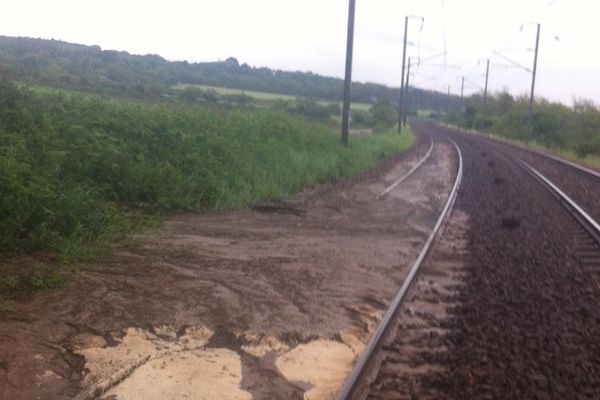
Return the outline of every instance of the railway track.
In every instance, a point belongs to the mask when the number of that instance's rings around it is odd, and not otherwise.
[[[456,200],[454,191],[436,226],[447,220],[444,234],[437,239],[433,250],[426,246],[371,341],[336,399],[532,398],[597,398],[600,394],[600,345],[595,334],[600,334],[599,290],[600,266],[600,226],[586,210],[594,199],[581,206],[575,201],[583,195],[574,194],[577,187],[596,178],[594,173],[554,158],[550,161],[571,171],[564,179],[573,179],[572,174],[590,175],[568,187],[569,194],[559,188],[558,173],[553,170],[551,179],[522,159],[524,152],[507,152],[507,148],[486,140],[459,135],[456,131],[426,125],[418,127],[430,133],[448,135],[457,140],[456,151],[467,150],[465,165],[467,185]],[[458,206],[451,216],[447,214],[455,200]],[[438,231],[434,230],[427,244],[432,243]],[[549,168],[542,163],[537,162],[536,167]]]
[[[577,222],[578,226],[571,228],[571,232],[569,236],[569,240],[577,255],[583,269],[587,271],[592,277],[600,283],[600,224],[595,220],[578,204],[565,193],[554,183],[530,165],[519,159],[517,159],[524,169],[547,189],[550,193]],[[571,168],[575,168],[580,173],[590,175],[595,179],[596,175],[593,171],[578,168],[570,164],[564,164]],[[597,176],[600,184],[600,175]]]
[[[413,282],[432,246],[435,239],[439,232],[446,217],[451,211],[456,199],[462,178],[463,165],[460,150],[455,142],[452,143],[457,153],[458,165],[457,176],[451,192],[441,213],[431,233],[418,257],[414,263],[403,284],[396,295],[369,343],[361,356],[357,362],[350,376],[344,385],[337,399],[347,399],[354,398],[359,393],[364,391],[364,385],[365,381],[369,381],[369,374],[371,374],[378,357],[381,363],[380,357],[377,353],[383,345],[385,350],[387,348],[386,341],[396,319],[401,306],[407,296]],[[415,335],[421,334],[418,322],[416,322]],[[385,195],[385,191],[380,196]],[[417,314],[415,318],[420,318]]]
[[[545,187],[578,223],[578,227],[574,227],[569,235],[569,241],[575,249],[583,268],[587,271],[596,279],[600,279],[600,222],[600,173],[557,156],[556,156],[495,139],[486,139],[498,144],[518,154],[512,156],[514,160],[522,165],[526,171]],[[552,164],[557,165],[562,172],[568,171],[566,176],[557,175],[557,169],[552,168]],[[557,180],[552,180],[539,171],[544,169]],[[529,163],[535,163],[539,170],[535,168]],[[525,157],[529,162],[524,162]]]
[[[532,166],[550,179],[568,195],[572,197],[581,207],[597,221],[600,220],[600,179],[600,173],[557,156],[521,146],[496,138],[489,138],[482,135],[476,135],[487,140],[501,151],[507,152]]]

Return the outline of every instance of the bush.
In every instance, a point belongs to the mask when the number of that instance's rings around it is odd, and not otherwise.
[[[294,113],[308,118],[314,119],[318,121],[325,122],[331,119],[332,111],[335,111],[335,108],[333,109],[327,105],[322,105],[314,99],[310,98],[296,98],[295,104],[289,110]]]
[[[377,131],[385,131],[398,122],[398,114],[392,106],[389,101],[379,101],[371,107],[370,111],[373,128]]]
[[[587,101],[576,101],[572,108],[567,106],[542,99],[536,102],[532,118],[532,125],[529,127],[528,110],[528,99],[524,97],[514,98],[507,93],[501,93],[488,98],[486,103],[478,96],[474,96],[468,100],[462,119],[461,124],[469,128],[487,130],[508,138],[527,141],[532,140],[544,146],[555,150],[575,153],[581,158],[589,156],[596,157],[600,156],[600,111],[596,105]]]

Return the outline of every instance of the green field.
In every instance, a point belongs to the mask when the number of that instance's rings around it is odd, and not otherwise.
[[[434,111],[430,110],[423,109],[419,109],[415,112],[417,112],[417,117],[422,118],[430,118]]]
[[[281,94],[251,91],[204,85],[188,84],[179,84],[171,87],[176,90],[184,90],[187,88],[193,88],[203,90],[213,90],[220,95],[236,95],[243,94],[257,100],[268,101],[284,100],[285,101],[295,101],[296,96]],[[365,103],[351,103],[351,109],[354,110],[369,111],[372,105]],[[341,107],[341,103],[325,100],[318,100],[318,103],[322,105],[339,104]]]

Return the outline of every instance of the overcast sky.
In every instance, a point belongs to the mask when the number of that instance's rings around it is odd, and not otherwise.
[[[490,90],[507,89],[514,94],[527,94],[530,84],[530,73],[517,65],[532,69],[536,22],[542,23],[536,94],[571,104],[573,98],[588,98],[600,103],[600,22],[600,2],[588,0],[357,0],[355,40],[354,80],[377,82],[399,87],[404,15],[424,16],[424,25],[417,17],[409,20],[409,55],[423,60],[411,79],[418,86],[430,89],[460,93],[460,76],[466,76],[465,93],[477,92],[484,84],[485,64],[480,59],[491,57]],[[209,61],[234,57],[253,66],[265,66],[278,69],[310,71],[331,76],[343,77],[348,5],[348,0],[168,0],[51,0],[5,0],[0,15],[0,35],[51,38],[126,51],[136,54],[156,53],[170,60]]]

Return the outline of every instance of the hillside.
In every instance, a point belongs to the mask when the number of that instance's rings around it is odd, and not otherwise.
[[[139,97],[160,96],[170,91],[172,86],[179,83],[207,85],[324,99],[337,101],[342,98],[343,79],[322,76],[308,72],[289,72],[240,64],[234,57],[222,62],[193,63],[169,61],[157,55],[132,55],[126,52],[103,50],[98,46],[87,46],[54,40],[8,37],[0,36],[0,71],[12,78],[30,83]],[[411,109],[429,109],[440,111],[460,108],[458,97],[414,88],[411,92],[410,105]],[[382,85],[369,83],[353,83],[352,100],[363,103],[373,103],[378,100],[397,101],[399,90]]]

